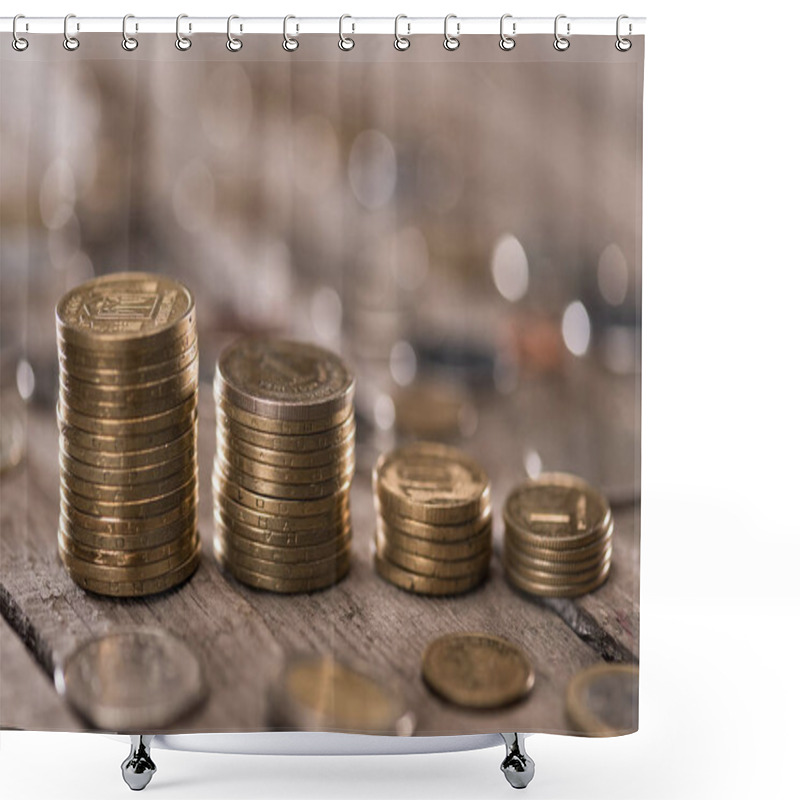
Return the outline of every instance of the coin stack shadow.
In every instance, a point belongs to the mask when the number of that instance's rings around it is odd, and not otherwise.
[[[536,479],[527,481],[514,488],[508,497],[503,512],[505,527],[503,561],[507,576],[513,585],[531,595],[551,597],[577,597],[594,590],[604,583],[610,570],[612,548],[613,518],[607,501],[598,491],[580,478],[564,473],[544,473]]]
[[[194,299],[184,286],[166,277],[141,273],[115,273],[91,280],[64,295],[56,309],[59,356],[59,393],[58,408],[61,505],[58,540],[60,557],[72,579],[86,590],[109,596],[144,596],[167,590],[188,578],[199,565],[201,544],[197,531],[197,467],[196,462],[198,363]]]
[[[217,445],[213,473],[215,532],[214,547],[217,560],[234,578],[253,587],[283,593],[308,592],[330,587],[349,571],[351,534],[349,492],[355,468],[354,376],[338,356],[324,349],[310,344],[265,338],[239,339],[223,351],[217,364],[214,386],[217,427]]]
[[[437,443],[417,442],[396,449],[378,459],[373,474],[373,490],[377,516],[374,563],[380,577],[407,591],[427,595],[452,595],[467,592],[481,584],[488,574],[492,540],[490,490],[487,475],[474,460],[456,448]]]

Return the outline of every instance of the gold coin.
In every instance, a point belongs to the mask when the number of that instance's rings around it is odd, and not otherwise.
[[[303,470],[330,466],[352,457],[355,451],[355,431],[339,445],[302,453],[276,450],[255,446],[225,431],[222,427],[217,426],[217,447],[222,449],[229,461],[234,464],[230,454],[236,453],[238,457],[244,458],[256,463],[289,469]]]
[[[453,579],[435,578],[420,575],[397,566],[383,559],[376,553],[374,559],[375,568],[379,575],[385,580],[406,591],[422,595],[441,596],[462,594],[475,588],[482,583],[486,576],[486,572]]]
[[[117,517],[123,519],[131,519],[142,520],[155,518],[184,504],[189,496],[195,499],[197,483],[196,476],[192,476],[184,485],[175,490],[159,496],[130,502],[112,502],[88,498],[73,492],[69,487],[62,482],[61,487],[61,498],[74,508],[86,514],[98,517]]]
[[[310,546],[284,545],[265,545],[240,536],[223,524],[215,517],[217,525],[217,534],[224,542],[226,547],[248,556],[273,563],[290,565],[316,562],[335,557],[341,551],[349,547],[352,539],[352,532],[348,527],[344,533],[335,536],[324,543]]]
[[[610,560],[594,579],[583,583],[572,583],[566,582],[560,585],[554,585],[530,580],[508,563],[504,564],[507,576],[511,583],[524,592],[537,596],[571,598],[581,596],[595,590],[603,584],[607,578],[610,568]]]
[[[71,426],[87,432],[104,436],[139,437],[176,426],[185,425],[189,420],[194,421],[194,413],[197,407],[197,392],[195,391],[191,396],[169,410],[152,415],[119,420],[96,418],[76,411],[60,401],[57,410],[59,419]]]
[[[537,558],[553,562],[569,562],[586,560],[596,556],[610,547],[612,541],[613,525],[613,520],[606,530],[598,532],[598,538],[588,544],[575,548],[555,550],[541,547],[529,539],[525,533],[516,532],[511,527],[506,527],[505,534],[505,544],[529,558]]]
[[[155,431],[138,434],[127,433],[123,435],[102,434],[85,431],[67,423],[59,413],[57,417],[61,438],[69,441],[71,445],[88,450],[112,454],[131,454],[171,444],[190,431],[197,432],[197,408],[174,425]]]
[[[224,555],[215,550],[215,555],[220,566],[236,579],[241,582],[252,587],[285,594],[306,593],[327,588],[333,585],[343,578],[349,570],[350,562],[349,558],[341,560],[336,566],[335,572],[318,575],[312,578],[295,579],[289,578],[281,578],[263,574],[247,569],[227,560]]]
[[[194,509],[182,517],[156,528],[119,532],[111,526],[104,532],[78,526],[66,516],[62,508],[59,523],[61,529],[74,541],[88,548],[120,552],[136,552],[159,548],[184,537],[186,533],[195,530],[197,525],[197,514]]]
[[[252,510],[280,517],[303,517],[316,516],[335,513],[347,499],[348,492],[344,490],[336,494],[313,500],[303,500],[272,498],[250,491],[235,481],[231,481],[215,469],[212,473],[212,485],[217,493],[223,495]]]
[[[81,479],[72,474],[62,467],[61,474],[61,483],[73,493],[89,499],[109,503],[131,503],[150,500],[179,489],[189,481],[197,476],[197,466],[194,459],[169,476],[147,483],[143,483],[130,486],[121,486],[100,484]]]
[[[70,503],[68,497],[69,492],[62,487],[60,511],[71,524],[85,531],[91,531],[100,535],[105,533],[116,536],[138,535],[148,533],[155,534],[160,530],[182,520],[196,509],[198,498],[197,483],[178,496],[179,503],[172,508],[152,518],[123,518],[112,515],[98,515],[81,511]]]
[[[194,448],[188,448],[172,459],[148,467],[116,469],[88,465],[71,457],[62,451],[59,456],[59,463],[62,470],[71,476],[78,479],[107,487],[129,487],[164,480],[192,466],[196,466],[196,453]]]
[[[567,715],[575,728],[584,733],[595,736],[614,736],[635,732],[638,728],[639,686],[639,669],[636,665],[616,663],[599,663],[583,670],[573,677],[567,687],[566,700]]]
[[[579,572],[555,572],[544,569],[531,567],[525,562],[515,557],[506,550],[503,555],[503,563],[511,566],[518,575],[529,581],[546,585],[560,586],[571,585],[578,585],[590,582],[594,579],[604,570],[611,559],[611,552],[609,551],[604,558],[591,566]]]
[[[214,507],[227,518],[226,524],[245,526],[245,530],[252,529],[253,533],[249,538],[254,539],[276,534],[276,540],[283,534],[287,536],[306,532],[317,534],[342,526],[350,520],[349,500],[345,497],[327,512],[311,516],[297,517],[286,516],[256,511],[241,505],[221,492],[214,492]]]
[[[531,557],[524,552],[517,549],[507,540],[504,546],[504,557],[509,559],[511,563],[518,566],[522,571],[531,570],[553,575],[558,574],[573,575],[599,568],[603,563],[611,557],[612,548],[610,540],[604,548],[590,558],[579,561],[553,561]]]
[[[93,578],[81,573],[75,573],[67,567],[70,577],[80,586],[87,591],[106,596],[126,597],[145,596],[159,593],[178,586],[188,579],[196,570],[200,563],[201,548],[199,544],[194,553],[182,564],[173,570],[162,575],[142,580],[101,580]]]
[[[376,549],[378,557],[395,565],[416,574],[433,578],[454,579],[464,577],[474,577],[486,574],[490,563],[491,550],[470,558],[446,561],[413,554],[395,547],[378,532],[376,539]]]
[[[491,526],[487,526],[477,534],[461,541],[443,543],[430,541],[426,539],[410,536],[387,525],[379,517],[377,526],[379,538],[384,538],[391,543],[392,547],[412,554],[445,561],[471,558],[491,551],[492,539]]]
[[[254,478],[234,469],[229,465],[217,454],[214,461],[214,470],[224,477],[254,494],[274,499],[299,500],[312,500],[331,496],[349,488],[353,475],[344,475],[328,481],[309,484],[290,484],[266,481]]]
[[[196,331],[192,330],[161,345],[145,348],[136,347],[124,348],[117,345],[103,349],[89,349],[74,346],[57,336],[60,366],[70,373],[87,372],[94,370],[118,370],[124,373],[136,372],[167,360],[174,360],[180,358],[182,354],[197,344]]]
[[[349,545],[345,545],[331,557],[311,562],[274,562],[250,555],[231,546],[227,540],[217,536],[214,540],[214,550],[224,558],[226,562],[260,574],[283,579],[312,579],[320,575],[325,575],[329,576],[336,573],[337,566],[344,559],[349,559],[350,553]]]
[[[153,359],[149,358],[142,367],[126,367],[123,360],[110,367],[99,367],[96,359],[83,359],[77,364],[59,351],[59,360],[60,374],[66,374],[71,378],[99,387],[112,387],[120,389],[131,388],[160,381],[179,373],[197,361],[198,357],[198,346],[195,338],[188,348],[171,358],[160,355]],[[103,363],[108,363],[108,359],[103,359]]]
[[[374,499],[379,518],[394,530],[412,536],[432,542],[449,543],[462,542],[473,537],[492,523],[492,510],[489,504],[481,514],[474,518],[465,522],[452,525],[424,523],[384,509],[378,499]]]
[[[160,562],[166,559],[180,557],[179,564],[194,550],[199,539],[196,532],[190,530],[177,538],[163,545],[130,551],[120,551],[94,548],[86,545],[72,538],[64,529],[60,529],[58,535],[59,546],[68,553],[78,559],[86,561],[99,566],[110,566],[124,568],[132,568],[148,565],[154,562]]]
[[[168,410],[186,399],[197,389],[198,381],[197,362],[172,377],[152,384],[143,384],[136,388],[97,388],[92,384],[71,380],[62,374],[60,378],[60,388],[59,395],[62,402],[75,411],[96,417],[116,419],[137,416],[148,416]]]
[[[554,550],[572,549],[593,543],[599,538],[598,532],[607,530],[611,523],[611,510],[605,498],[582,479],[562,473],[543,473],[538,479],[527,481],[516,487],[507,498],[503,514],[506,526],[514,530],[533,544]]]
[[[215,504],[214,519],[217,530],[225,531],[230,538],[234,537],[243,542],[251,542],[271,547],[278,547],[301,548],[324,545],[337,538],[350,530],[351,525],[349,515],[318,529],[280,532],[251,527],[233,519],[224,512],[219,506]]]
[[[169,556],[159,561],[137,566],[101,566],[89,561],[81,559],[64,547],[63,541],[59,540],[59,553],[62,561],[73,577],[77,575],[91,579],[110,583],[117,582],[137,582],[163,576],[181,567],[201,546],[199,538],[194,541],[188,540],[189,547],[183,552]]]
[[[214,384],[215,395],[235,407],[258,417],[301,422],[315,420],[345,419],[351,411],[355,387],[355,379],[340,357],[327,350],[309,343],[263,338],[239,339],[224,350],[218,359]]]
[[[328,465],[308,468],[282,467],[259,463],[230,449],[223,445],[217,444],[217,455],[231,469],[245,474],[250,477],[281,483],[297,484],[316,483],[325,483],[345,476],[352,480],[355,469],[355,455],[353,449],[339,460]]]
[[[222,397],[215,393],[215,400],[218,414],[223,414],[232,420],[254,431],[276,435],[310,435],[328,431],[346,422],[352,415],[352,407],[344,408],[333,416],[319,419],[293,420],[276,419],[271,417],[259,416],[238,408]]]
[[[271,693],[271,702],[275,726],[308,731],[326,731],[357,732],[370,734],[410,735],[413,730],[413,717],[408,711],[400,689],[361,667],[357,668],[335,660],[329,656],[306,656],[297,658],[287,664]]]
[[[353,413],[340,424],[325,431],[303,435],[274,433],[254,430],[230,418],[217,407],[216,414],[217,429],[229,437],[235,436],[238,442],[244,442],[254,446],[280,452],[293,453],[315,453],[340,444],[353,438],[355,430],[355,421]]]
[[[500,637],[478,632],[448,634],[433,641],[426,647],[422,659],[422,674],[427,685],[438,695],[450,702],[463,707],[479,709],[495,709],[504,707],[520,700],[529,694],[533,687],[535,678],[531,661],[518,645]]]
[[[94,278],[67,292],[58,303],[56,310],[57,329],[60,337],[66,342],[85,348],[155,347],[195,327],[195,306],[193,297],[187,288],[178,282],[165,276],[140,272],[118,272]]]
[[[183,457],[188,458],[194,456],[196,449],[197,424],[170,442],[144,450],[124,452],[111,452],[96,448],[86,448],[73,443],[68,434],[62,433],[59,438],[60,452],[86,465],[100,469],[123,470],[137,470],[151,467]]]
[[[450,525],[468,521],[484,513],[490,502],[489,481],[483,469],[471,458],[457,449],[442,444],[419,442],[398,448],[379,459],[373,473],[373,485],[385,515],[396,514],[428,523]]]

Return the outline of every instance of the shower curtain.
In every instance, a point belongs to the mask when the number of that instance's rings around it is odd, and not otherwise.
[[[609,735],[632,732],[638,727],[642,95],[644,38],[623,49],[613,36],[573,36],[564,50],[552,36],[528,34],[500,47],[498,35],[463,36],[451,50],[438,35],[399,37],[357,34],[245,35],[234,25],[228,36],[152,34],[122,48],[119,33],[31,37],[28,48],[0,47],[0,256],[2,444],[0,559],[0,727],[42,730],[221,731],[310,730],[429,735],[517,731]],[[186,444],[118,444],[101,401],[125,419],[168,413],[151,398],[185,382],[167,369],[173,340],[162,336],[135,362],[97,342],[109,296],[86,295],[120,273],[144,273],[114,297],[129,318],[149,302],[156,278],[192,298],[196,336],[178,355],[193,392],[192,421],[174,435]],[[286,369],[278,341],[351,376],[352,390],[313,431],[272,406],[261,381],[246,409],[233,365],[250,342],[260,369]],[[170,583],[147,583],[179,548],[169,504],[157,506],[145,525],[134,511],[143,485],[165,497],[191,473],[197,508],[184,517],[200,553],[185,575],[170,561]],[[63,310],[76,295],[90,319],[86,341]],[[338,498],[335,521],[312,509],[327,490]],[[150,461],[150,452],[169,445],[174,471]],[[344,552],[329,580],[312,581],[329,561]],[[141,382],[123,394],[117,366]]]

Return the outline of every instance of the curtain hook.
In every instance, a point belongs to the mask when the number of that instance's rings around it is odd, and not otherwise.
[[[123,17],[122,28],[122,41],[121,45],[123,49],[130,52],[135,50],[138,46],[138,39],[129,35],[127,32],[127,20],[136,18],[131,14],[127,14]],[[138,32],[138,24],[136,24],[136,29]]]
[[[404,51],[408,49],[411,43],[409,38],[407,38],[411,34],[410,22],[406,22],[408,30],[406,38],[399,34],[399,23],[401,19],[409,19],[405,14],[399,14],[395,19],[395,36],[394,47],[399,51]]]
[[[457,38],[460,33],[460,22],[456,21],[456,35],[454,36],[449,33],[448,26],[450,19],[457,19],[457,14],[447,14],[444,20],[444,38],[443,45],[446,50],[451,51],[455,51],[460,45],[460,40]]]
[[[239,19],[239,16],[235,15],[229,15],[227,23],[227,38],[226,47],[231,52],[237,52],[242,49],[243,44],[242,40],[233,36],[231,28],[231,24],[233,20]],[[241,25],[240,30],[241,32]]]
[[[554,33],[555,37],[554,44],[554,48],[560,52],[566,51],[569,47],[570,43],[568,39],[559,33],[559,21],[562,19],[567,19],[567,15],[560,14],[555,17],[554,26]],[[571,31],[571,25],[568,21],[566,26],[567,36],[569,36]]]
[[[615,46],[618,51],[622,52],[626,52],[632,48],[632,41],[627,38],[622,38],[620,31],[621,26],[620,24],[622,20],[630,18],[626,15],[621,15],[617,17],[616,26],[616,39]],[[631,35],[632,31],[632,26],[629,22],[628,27],[628,35]]]
[[[191,47],[192,43],[191,39],[182,34],[180,28],[181,19],[187,19],[188,15],[184,13],[177,15],[176,22],[176,38],[175,45],[178,50],[185,51]],[[191,22],[189,25],[189,30],[191,33]]]
[[[352,20],[352,17],[348,14],[343,14],[339,20],[339,41],[338,45],[341,50],[345,51],[349,51],[353,49],[355,45],[354,39],[350,37],[345,37],[343,31],[343,24],[346,19]],[[355,32],[355,23],[352,23],[352,32]]]
[[[70,35],[68,29],[68,24],[70,19],[75,19],[77,15],[70,13],[65,16],[64,21],[64,37],[63,46],[66,50],[71,51],[77,50],[80,44],[78,38]],[[79,24],[76,22],[76,30],[79,30]]]
[[[516,34],[516,23],[512,21],[512,34],[510,35],[506,34],[504,29],[505,21],[512,18],[512,14],[503,14],[500,19],[500,40],[499,45],[502,50],[507,51],[512,50],[515,46],[516,43],[514,37]]]
[[[21,14],[17,14],[13,19],[12,28],[12,46],[15,51],[22,52],[28,48],[29,44],[28,40],[19,36],[17,29],[18,20],[25,19],[25,16]]]
[[[296,20],[296,17],[292,15],[288,15],[284,17],[283,32],[284,40],[282,44],[283,48],[288,52],[293,52],[299,48],[299,39],[295,36],[291,36],[288,32],[288,24],[289,20]],[[299,34],[299,23],[296,26],[296,30]]]

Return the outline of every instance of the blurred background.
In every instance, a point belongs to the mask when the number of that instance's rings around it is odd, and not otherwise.
[[[182,279],[197,297],[203,379],[210,381],[219,349],[237,332],[266,332],[318,342],[344,354],[357,373],[360,446],[378,451],[405,437],[451,440],[501,466],[491,478],[503,486],[546,469],[569,469],[600,485],[616,503],[636,502],[639,493],[641,63],[530,61],[500,53],[495,37],[470,37],[474,60],[447,60],[439,39],[414,41],[413,58],[397,55],[384,37],[358,37],[360,55],[378,38],[386,59],[351,60],[326,36],[314,58],[315,36],[303,40],[303,59],[247,60],[215,46],[213,59],[182,59],[166,36],[155,58],[132,61],[110,34],[102,57],[87,58],[89,46],[56,61],[3,62],[0,127],[0,225],[4,454],[19,448],[12,409],[23,400],[54,410],[57,383],[54,306],[65,290],[95,275],[129,268],[165,272]]]

